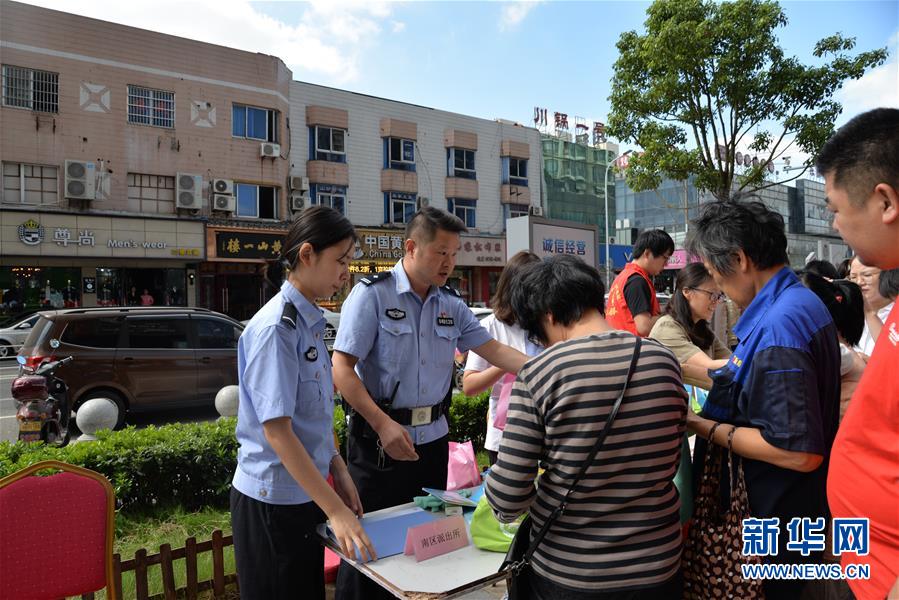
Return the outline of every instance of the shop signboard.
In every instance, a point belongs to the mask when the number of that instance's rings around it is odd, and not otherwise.
[[[361,256],[357,262],[367,264],[373,261],[390,261],[394,264],[404,255],[405,229],[379,229],[357,228],[356,231],[360,244]]]
[[[205,257],[204,224],[198,221],[77,215],[58,213],[44,213],[0,210],[0,254],[10,256],[145,258],[178,258],[202,261]]]
[[[241,231],[215,231],[216,257],[220,259],[253,259],[276,260],[280,257],[285,233],[265,233]]]
[[[524,216],[507,220],[507,258],[522,250],[529,250],[542,258],[559,255],[569,255],[577,257],[593,267],[597,267],[597,243],[598,239],[596,226],[567,221],[553,220],[530,216]]]
[[[506,242],[505,238],[461,235],[461,249],[457,255],[456,266],[463,266],[501,267],[505,264],[506,256]]]

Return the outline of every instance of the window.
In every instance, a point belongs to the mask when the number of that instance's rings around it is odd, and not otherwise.
[[[175,96],[174,92],[155,90],[132,85],[128,85],[128,122],[137,124],[168,128],[175,128]]]
[[[476,218],[475,214],[476,204],[476,200],[450,198],[448,201],[448,211],[461,219],[467,228],[476,228]]]
[[[385,192],[385,223],[402,224],[409,223],[417,210],[417,198],[416,194],[412,194],[399,192]]]
[[[342,186],[324,185],[316,184],[311,191],[311,203],[314,205],[320,205],[332,208],[346,215],[345,207],[346,203],[346,187]]]
[[[278,137],[278,112],[274,110],[234,104],[232,110],[232,137],[252,139],[270,142],[276,142]]]
[[[526,159],[522,159],[510,157],[503,157],[502,161],[503,177],[503,183],[525,187],[528,186],[527,166],[528,162]]]
[[[121,330],[121,321],[113,318],[89,318],[87,319],[73,320],[66,327],[61,337],[62,342],[74,345],[98,348],[116,348],[118,344],[119,334]]]
[[[310,160],[322,160],[345,163],[346,161],[345,139],[346,131],[341,129],[319,126],[310,127]]]
[[[237,202],[237,217],[250,217],[264,219],[277,219],[277,191],[275,187],[260,186],[252,184],[238,183],[236,187]]]
[[[514,218],[524,216],[528,216],[530,206],[526,204],[506,204],[508,218]]]
[[[461,177],[471,179],[476,179],[475,162],[475,151],[457,148],[447,148],[448,166],[447,176],[454,177]]]
[[[175,177],[135,173],[127,173],[128,189],[128,209],[132,212],[160,214],[175,214]]]
[[[3,182],[3,192],[2,199],[4,203],[11,203],[36,205],[58,204],[58,167],[4,162],[2,166]]]
[[[49,72],[7,65],[3,65],[2,76],[2,90],[3,104],[6,106],[22,108],[40,112],[58,113],[58,73]]]
[[[132,317],[127,320],[128,332],[126,348],[139,349],[189,349],[188,336],[188,318],[156,318]]]
[[[196,348],[201,349],[224,349],[237,348],[240,335],[242,330],[233,324],[220,319],[200,318],[192,317],[191,322],[193,326],[196,337]]]
[[[415,153],[415,143],[412,139],[392,138],[385,138],[385,168],[404,170],[414,172],[416,169],[414,151]]]

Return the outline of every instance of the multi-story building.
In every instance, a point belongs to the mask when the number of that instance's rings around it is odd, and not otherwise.
[[[355,275],[388,268],[403,254],[403,227],[418,207],[428,202],[458,215],[469,226],[452,280],[470,303],[487,302],[505,262],[505,221],[542,204],[541,145],[537,130],[504,120],[486,120],[299,82],[278,58],[189,40],[4,0],[0,0],[2,65],[0,159],[3,175],[0,227],[0,305],[4,311],[25,307],[118,305],[133,302],[147,290],[157,304],[201,305],[245,319],[275,292],[283,274],[276,261],[291,217],[308,204],[326,204],[342,211],[358,226],[365,258],[352,264]]]
[[[505,219],[528,214],[531,206],[540,206],[542,187],[539,131],[505,120],[488,120],[296,81],[290,85],[291,127],[290,175],[296,189],[292,198],[298,207],[306,203],[327,205],[343,211],[358,228],[365,257],[351,264],[355,279],[369,272],[390,269],[403,254],[404,227],[420,205],[429,204],[458,215],[468,227],[451,281],[469,303],[488,302],[505,261]]]
[[[0,106],[0,157],[3,176],[0,229],[0,306],[90,306],[129,303],[146,288],[157,304],[201,304],[244,319],[257,309],[265,292],[266,261],[277,256],[276,245],[290,216],[286,190],[289,143],[287,123],[291,73],[279,58],[217,46],[4,0],[0,2],[0,46],[2,61],[2,102]]]
[[[586,133],[573,137],[563,131],[555,134],[543,134],[542,147],[546,193],[546,216],[553,219],[597,225],[600,243],[605,244],[605,211],[607,196],[610,217],[613,222],[616,211],[615,184],[615,173],[607,169],[611,161],[617,156],[617,144],[597,140],[593,145],[588,143],[588,137]]]
[[[850,251],[848,247],[831,227],[831,219],[827,210],[823,183],[809,179],[796,180],[795,186],[779,184],[749,193],[783,216],[787,233],[788,253],[791,264],[796,267],[802,266],[810,253],[814,252],[818,258],[836,263],[845,258]],[[616,220],[627,221],[631,228],[639,229],[662,228],[669,232],[678,244],[682,243],[685,231],[689,228],[688,220],[697,217],[700,204],[715,200],[711,194],[697,190],[691,180],[685,181],[664,180],[656,190],[635,192],[628,187],[624,179],[619,177],[616,181],[617,213]]]

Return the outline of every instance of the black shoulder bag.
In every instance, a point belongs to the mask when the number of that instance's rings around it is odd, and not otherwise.
[[[511,574],[508,584],[508,600],[525,600],[532,597],[530,582],[530,559],[553,523],[564,512],[571,494],[595,458],[610,430],[619,410],[638,360],[642,340],[637,336],[633,354],[624,385],[594,446],[585,460],[562,501],[549,516],[532,541],[530,541],[532,522],[529,515],[522,521],[499,571],[508,570]]]

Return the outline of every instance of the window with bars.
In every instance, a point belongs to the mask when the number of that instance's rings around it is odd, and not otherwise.
[[[58,87],[58,73],[49,72],[8,65],[2,65],[2,99],[5,106],[28,109],[39,112],[58,113],[59,96]]]
[[[135,173],[127,173],[128,187],[128,209],[132,212],[155,214],[176,214],[175,197],[175,177]]]
[[[476,179],[475,162],[475,151],[458,148],[448,148],[447,153],[448,165],[447,176],[452,177],[459,177],[471,179]]]
[[[130,85],[128,85],[128,122],[136,124],[167,128],[175,128],[175,92],[164,91]]]
[[[5,162],[2,164],[3,186],[2,199],[4,203],[36,205],[58,204],[58,167]]]
[[[461,219],[467,228],[476,228],[476,200],[466,199],[460,199],[450,198],[448,201],[448,211]]]

